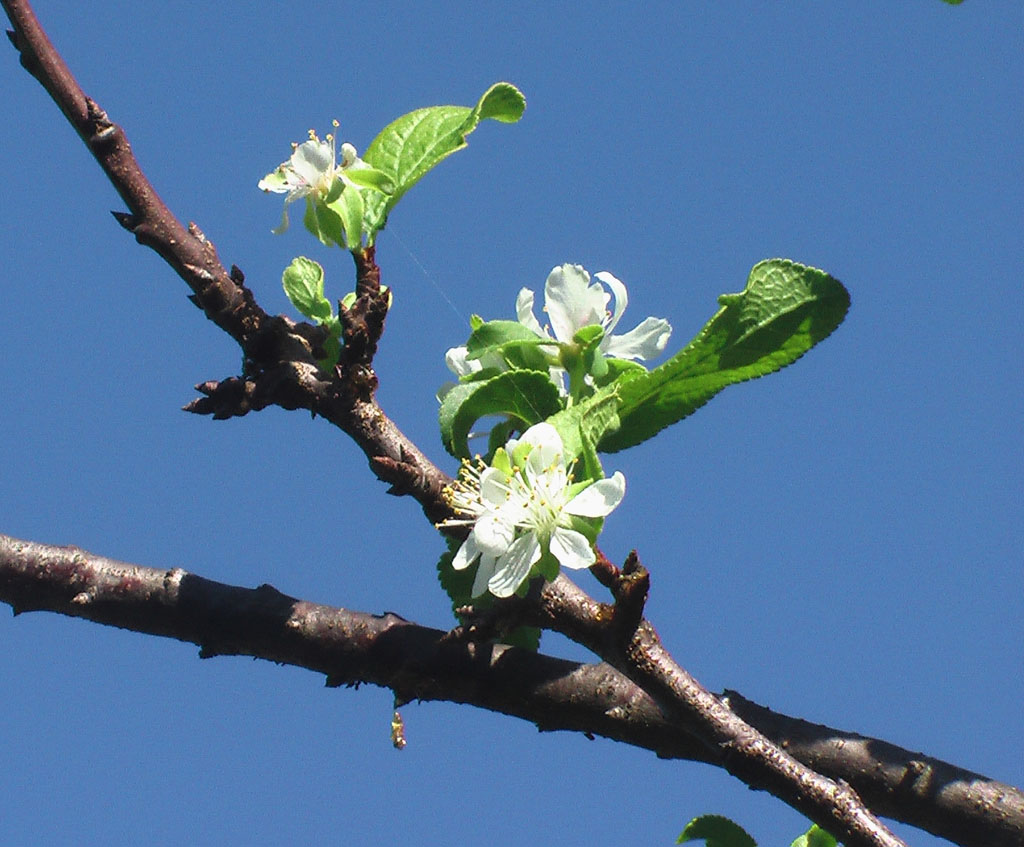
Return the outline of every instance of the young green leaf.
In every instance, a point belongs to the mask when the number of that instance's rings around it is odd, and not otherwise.
[[[823,271],[783,259],[771,259],[753,266],[744,292],[720,296],[721,308],[689,345],[664,364],[647,373],[626,374],[618,385],[620,428],[603,439],[598,446],[603,452],[615,452],[638,444],[698,409],[726,386],[768,374],[789,365],[835,330],[848,312],[850,297],[843,285]]]
[[[791,847],[837,847],[838,842],[836,838],[821,828],[815,823],[806,833],[800,836],[792,842]]]
[[[527,370],[515,370],[500,373],[488,379],[457,384],[443,397],[439,414],[440,425],[443,444],[452,455],[461,458],[469,458],[468,436],[474,424],[482,417],[496,415],[512,418],[524,428],[550,417],[562,408],[562,399],[547,373]]]
[[[706,840],[706,847],[757,847],[756,843],[752,837],[735,822],[725,817],[717,815],[705,815],[694,819],[688,823],[678,838],[676,843],[680,844],[694,840]]]
[[[343,191],[337,199],[329,207],[340,219],[345,241],[345,247],[350,250],[357,250],[361,248],[363,227],[364,207],[363,192],[357,189],[350,188]]]
[[[607,433],[613,432],[619,425],[617,388],[610,386],[550,417],[548,421],[560,433],[567,455],[582,460],[582,474],[577,473],[577,477],[596,479],[603,476],[595,447]]]
[[[555,345],[549,340],[540,338],[531,330],[517,321],[497,320],[483,323],[475,327],[466,345],[468,359],[479,359],[488,353],[496,353],[512,367],[533,370],[545,370],[549,364],[543,348],[553,349]]]
[[[324,296],[324,277],[322,267],[316,262],[305,257],[296,257],[284,271],[282,277],[283,288],[290,301],[302,315],[319,323],[327,322],[332,317],[333,311],[330,303]]]
[[[409,188],[446,157],[466,146],[466,138],[482,120],[490,118],[505,123],[513,123],[519,120],[525,108],[525,99],[520,91],[509,83],[499,82],[488,89],[473,108],[457,106],[440,106],[418,109],[399,118],[383,129],[364,152],[364,161],[390,178],[394,189],[390,195],[374,193],[365,196],[366,212],[365,220],[371,244],[377,231],[383,227],[390,211]]]

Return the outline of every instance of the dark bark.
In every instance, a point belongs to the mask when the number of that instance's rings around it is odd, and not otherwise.
[[[607,663],[581,664],[505,646],[467,642],[391,614],[373,615],[296,600],[268,586],[250,589],[226,585],[178,569],[162,570],[114,561],[74,548],[48,546],[0,536],[0,598],[18,613],[45,610],[132,630],[198,644],[202,656],[247,655],[323,673],[329,685],[373,684],[392,689],[399,701],[436,700],[468,704],[533,722],[543,731],[565,730],[604,737],[650,750],[665,759],[687,759],[724,767],[727,751],[696,740],[685,720],[668,720],[651,696]],[[872,810],[969,847],[1020,847],[1024,830],[1024,794],[1010,786],[884,741],[778,714],[728,690],[717,699],[797,760],[834,780],[848,783]]]

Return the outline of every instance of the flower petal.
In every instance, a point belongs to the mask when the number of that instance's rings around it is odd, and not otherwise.
[[[546,448],[551,447],[562,453],[563,447],[563,442],[556,428],[548,422],[540,422],[528,428],[519,438],[515,440],[517,445],[524,442],[535,448],[539,447]]]
[[[257,187],[261,190],[266,192],[283,193],[288,193],[291,189],[287,183],[287,179],[282,166],[268,174],[262,179],[258,183]]]
[[[480,499],[488,507],[494,509],[499,508],[509,500],[509,493],[508,475],[501,470],[492,466],[485,469],[480,476]]]
[[[593,324],[602,324],[605,314],[604,309],[607,296],[599,285],[593,287],[589,283],[589,275],[581,265],[564,264],[551,270],[545,285],[545,310],[548,314],[554,336],[559,342],[570,343],[576,331],[581,328]]]
[[[670,324],[664,319],[648,317],[634,329],[622,335],[614,336],[606,336],[601,345],[601,350],[605,355],[617,358],[646,360],[655,358],[664,350],[672,330]]]
[[[564,512],[582,517],[599,518],[606,516],[619,505],[625,495],[625,478],[623,473],[616,471],[611,478],[596,481],[578,494],[568,503],[564,507]]]
[[[579,569],[590,567],[594,562],[596,558],[590,541],[579,532],[563,527],[559,527],[554,530],[550,542],[550,551],[564,568]]]
[[[297,147],[292,156],[289,163],[292,170],[307,186],[315,186],[322,176],[334,168],[334,153],[330,145],[317,139],[310,139]]]
[[[472,533],[481,552],[493,556],[500,556],[506,553],[513,541],[514,535],[514,528],[500,513],[488,512],[478,518],[474,526]]]
[[[499,559],[494,575],[490,578],[487,585],[492,594],[500,598],[511,596],[528,576],[531,568],[541,557],[540,544],[535,534],[531,532],[524,535],[514,541],[505,555]]]
[[[628,304],[628,293],[625,285],[613,275],[606,271],[595,273],[595,278],[606,285],[611,289],[615,301],[614,312],[604,325],[606,332],[606,339],[611,336],[613,330],[619,321]]]
[[[467,358],[468,352],[466,346],[450,348],[446,353],[445,358],[445,362],[450,371],[459,377],[467,375],[482,369],[482,363],[477,359],[471,360]]]
[[[564,467],[564,449],[562,440],[557,430],[550,424],[546,422],[541,422],[527,429],[518,440],[518,444],[526,444],[532,446],[526,461],[526,470],[528,478],[532,481],[544,475],[551,469],[558,466]]]
[[[539,336],[544,337],[550,337],[541,326],[534,314],[534,292],[524,287],[520,290],[516,300],[516,311],[518,321]]]
[[[469,566],[477,557],[480,552],[476,543],[475,534],[471,532],[454,556],[452,565],[455,570],[462,570]]]
[[[496,557],[483,556],[481,560],[475,576],[473,585],[471,591],[471,596],[475,597],[479,596],[488,590],[488,583],[494,574],[497,562]]]

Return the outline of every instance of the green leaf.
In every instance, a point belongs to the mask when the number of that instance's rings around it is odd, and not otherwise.
[[[583,475],[577,474],[577,479],[598,479],[604,477],[595,447],[607,434],[619,427],[617,386],[610,386],[548,418],[549,423],[556,428],[563,442],[567,460],[578,458],[582,459]]]
[[[496,415],[508,417],[520,423],[523,428],[550,417],[562,408],[561,397],[546,372],[515,370],[500,373],[490,379],[459,384],[453,387],[442,400],[439,416],[443,444],[450,453],[459,458],[469,458],[468,436],[474,424],[482,417]]]
[[[327,322],[332,318],[333,312],[330,302],[324,297],[324,276],[322,267],[315,261],[301,256],[294,259],[282,274],[282,282],[284,290],[290,301],[302,315],[319,323]]]
[[[364,204],[362,192],[348,185],[338,198],[330,204],[330,208],[340,217],[346,248],[353,251],[362,248],[362,239],[364,212]]]
[[[340,322],[336,317],[325,323],[331,332],[324,344],[325,357],[317,361],[317,364],[322,370],[329,371],[337,364],[340,357],[341,347],[341,327]]]
[[[768,374],[789,365],[834,331],[845,317],[851,300],[843,285],[823,271],[783,259],[771,259],[753,266],[744,292],[720,296],[721,308],[689,345],[664,364],[647,373],[627,374],[619,384],[621,428],[602,439],[598,449],[613,453],[638,444],[698,409],[726,386]]]
[[[451,600],[453,611],[470,603],[472,599],[471,592],[474,579],[475,565],[461,570],[456,570],[452,565],[455,553],[459,548],[462,542],[455,539],[447,538],[448,550],[441,555],[437,567],[439,581]]]
[[[837,847],[838,842],[836,838],[821,828],[817,824],[813,824],[807,833],[800,836],[792,842],[791,847]]]
[[[388,215],[407,190],[443,159],[466,146],[466,138],[482,120],[490,118],[505,123],[513,123],[519,120],[525,108],[525,99],[520,91],[508,83],[500,82],[488,89],[473,108],[457,106],[438,106],[419,109],[402,116],[383,129],[368,147],[363,156],[364,161],[390,178],[395,189],[390,195],[373,194],[366,197],[366,221],[371,243],[375,234],[385,223]]]
[[[542,339],[524,325],[516,321],[496,320],[482,323],[474,329],[467,343],[467,358],[478,359],[489,353],[498,354],[510,367],[531,370],[547,370],[548,360],[542,348],[553,343],[549,340]]]
[[[502,643],[536,652],[539,648],[542,631],[538,628],[523,625],[518,627],[503,635],[501,639]]]
[[[706,841],[706,847],[757,847],[756,843],[752,837],[735,822],[722,816],[714,815],[705,815],[694,819],[687,824],[678,838],[676,843],[681,844],[689,841],[702,839]]]

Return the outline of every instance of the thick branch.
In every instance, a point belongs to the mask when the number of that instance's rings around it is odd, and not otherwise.
[[[251,590],[211,581],[179,569],[159,570],[114,561],[73,548],[53,547],[0,536],[0,599],[19,612],[46,610],[200,645],[203,656],[248,655],[324,673],[330,685],[371,683],[392,689],[401,700],[440,700],[468,704],[531,721],[544,731],[567,730],[602,736],[654,751],[659,757],[689,759],[724,767],[731,751],[695,741],[688,720],[669,721],[651,697],[608,664],[578,664],[509,647],[458,642],[439,630],[418,626],[392,614],[377,616],[314,604],[287,597],[268,585]],[[1024,830],[1024,795],[1012,787],[884,742],[778,714],[729,691],[723,698],[736,713],[793,756],[831,778],[849,783],[873,810],[969,847],[1020,847]]]

